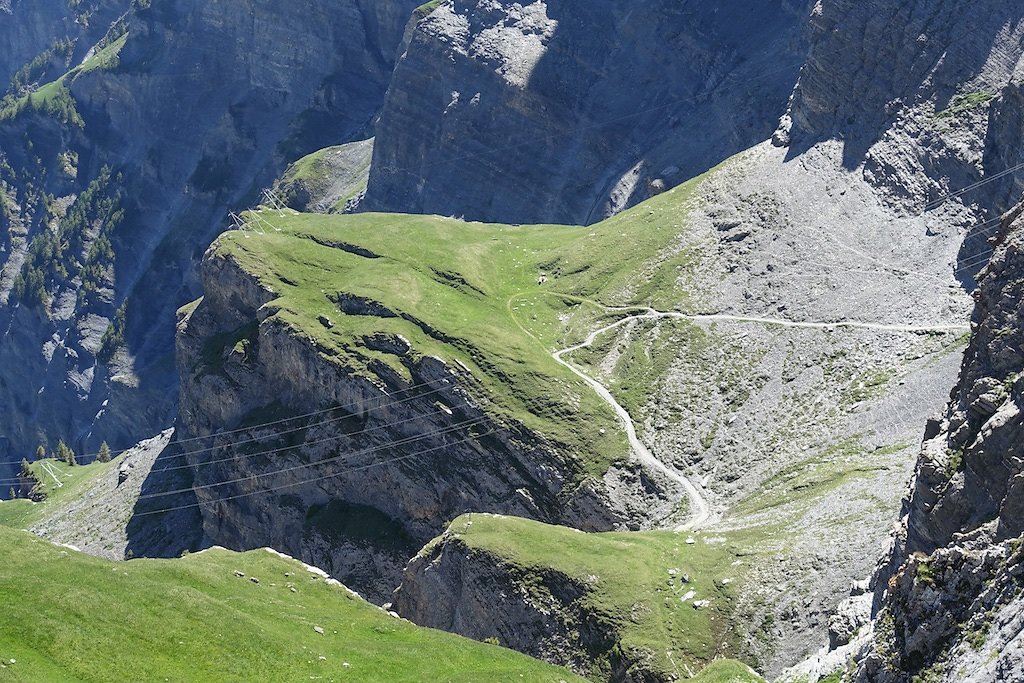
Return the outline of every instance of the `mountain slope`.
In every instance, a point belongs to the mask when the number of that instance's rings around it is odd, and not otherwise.
[[[364,209],[463,216],[470,219],[514,223],[593,223],[699,174],[769,136],[787,101],[803,55],[804,2],[780,0],[740,8],[720,3],[682,5],[671,0],[642,0],[625,5],[607,0],[509,2],[450,0],[429,5],[432,10],[407,36],[376,131],[376,144]]]
[[[182,378],[180,438],[216,437],[209,447],[185,455],[203,502],[241,495],[203,514],[208,537],[230,547],[273,545],[314,561],[384,601],[407,559],[442,530],[445,520],[473,510],[515,514],[591,530],[650,525],[671,511],[679,495],[669,481],[634,462],[614,412],[588,386],[551,356],[552,345],[582,334],[593,321],[621,314],[602,310],[601,300],[623,293],[686,307],[700,287],[682,289],[678,267],[695,261],[696,252],[680,243],[679,222],[692,202],[685,186],[651,207],[670,220],[653,220],[648,212],[631,212],[593,229],[563,226],[523,227],[475,224],[430,217],[365,214],[331,217],[264,210],[246,214],[247,230],[223,234],[204,260],[205,299],[181,312],[178,361]],[[368,515],[396,533],[397,546],[384,549],[373,539],[360,539],[353,521]],[[621,233],[644,225],[646,237],[618,249]],[[645,285],[633,275],[647,269]],[[277,496],[260,493],[285,487]],[[272,515],[273,527],[258,522]]]
[[[742,651],[770,672],[790,662],[825,634],[824,619],[850,582],[869,573],[910,470],[918,425],[945,400],[938,388],[951,380],[965,328],[950,309],[962,305],[955,289],[932,292],[911,313],[896,292],[918,285],[904,273],[880,271],[868,280],[849,268],[845,252],[819,253],[811,266],[791,258],[815,241],[776,238],[809,208],[796,197],[797,185],[824,181],[821,171],[802,170],[774,196],[753,190],[784,153],[763,144],[706,175],[592,227],[511,226],[420,216],[369,214],[322,216],[266,209],[245,214],[246,229],[224,234],[204,260],[205,299],[183,310],[178,344],[183,408],[179,436],[215,439],[182,451],[203,503],[205,532],[213,541],[239,549],[272,544],[326,568],[380,601],[387,600],[407,559],[459,513],[488,511],[587,529],[674,527],[688,518],[684,492],[630,454],[614,412],[590,385],[552,357],[592,336],[592,344],[560,357],[605,386],[630,415],[646,448],[669,470],[687,476],[710,498],[712,512],[733,511],[716,529],[750,535],[765,561],[750,562],[750,591],[739,594]],[[745,277],[751,290],[780,297],[802,291],[791,310],[765,309],[767,296],[735,297],[731,283]],[[355,532],[366,519],[387,533],[375,542]],[[748,278],[760,257],[789,264]],[[930,263],[934,279],[949,278],[945,259]],[[956,253],[953,236],[929,247]],[[170,505],[156,499],[139,509],[148,512]],[[810,298],[822,286],[834,296]]]
[[[166,427],[175,411],[172,351],[174,310],[197,295],[195,264],[214,236],[226,226],[228,209],[248,206],[285,164],[316,148],[362,138],[384,95],[396,47],[414,0],[364,3],[353,0],[328,0],[296,6],[270,2],[175,2],[137,4],[108,37],[107,48],[3,109],[0,119],[2,214],[0,221],[0,359],[7,370],[0,388],[3,403],[19,407],[3,417],[3,461],[63,438],[81,452],[94,452],[102,439],[119,448]],[[28,23],[39,17],[23,2],[13,20]]]
[[[260,549],[240,556],[217,548],[177,560],[143,560],[114,564],[47,543],[26,533],[0,528],[5,570],[0,575],[0,595],[10,597],[0,618],[4,639],[0,646],[0,678],[13,681],[219,680],[228,681],[322,679],[366,681],[521,681],[583,681],[571,673],[500,648],[417,627],[391,616],[297,562]]]

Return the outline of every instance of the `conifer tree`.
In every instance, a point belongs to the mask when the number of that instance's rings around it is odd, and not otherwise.
[[[44,446],[41,443],[36,450],[35,457],[37,461],[41,460],[46,458],[46,451]]]
[[[13,500],[17,498],[17,495],[14,487],[12,486],[9,491],[9,497],[12,501]]]
[[[58,443],[57,450],[57,458],[70,466],[73,466],[77,464],[74,451],[61,439]]]
[[[111,451],[106,441],[103,441],[100,446],[99,452],[96,458],[97,462],[103,463],[107,463],[111,461]]]

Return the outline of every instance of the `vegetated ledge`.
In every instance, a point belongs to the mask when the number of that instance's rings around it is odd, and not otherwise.
[[[493,242],[504,229],[548,255],[580,238],[582,230],[556,227],[556,232],[473,225],[428,217],[378,216],[329,217],[265,212],[248,216],[252,224],[267,223],[263,234],[242,230],[223,235],[205,256],[201,271],[206,295],[200,304],[182,309],[177,348],[181,390],[178,439],[213,436],[201,453],[185,453],[204,512],[204,533],[216,543],[235,549],[274,546],[324,568],[373,599],[385,601],[409,557],[444,528],[445,521],[471,511],[511,514],[593,531],[639,527],[651,518],[649,506],[659,494],[628,460],[628,449],[613,412],[588,386],[556,363],[538,338],[521,325],[509,303],[522,286],[536,292],[536,268]],[[386,532],[379,540],[351,533],[353,514]],[[353,244],[380,256],[373,260],[321,242]],[[498,249],[486,265],[475,250]]]
[[[214,543],[237,549],[271,545],[323,568],[372,599],[383,603],[398,584],[404,564],[451,520],[466,512],[501,513],[593,531],[650,526],[653,507],[674,505],[655,477],[641,476],[613,410],[587,384],[554,360],[551,352],[576,341],[606,315],[601,304],[689,305],[680,272],[700,257],[693,249],[682,245],[692,186],[683,186],[634,211],[592,227],[485,225],[435,217],[368,214],[335,217],[268,210],[245,214],[250,229],[224,233],[209,250],[200,269],[206,297],[199,304],[182,309],[177,342],[181,395],[177,438],[211,437],[202,452],[185,454],[203,512],[203,531]],[[379,539],[351,533],[356,517],[382,531]]]
[[[706,663],[737,651],[728,625],[737,580],[741,578],[743,562],[735,559],[747,552],[740,537],[712,539],[670,532],[648,532],[589,534],[521,519],[489,515],[468,515],[455,520],[445,533],[427,545],[407,568],[394,602],[395,610],[416,623],[498,643],[545,660],[570,667],[596,681],[669,681],[701,670]],[[743,666],[744,680],[761,680]]]

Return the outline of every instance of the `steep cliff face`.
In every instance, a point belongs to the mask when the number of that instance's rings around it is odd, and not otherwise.
[[[461,634],[479,641],[495,639],[504,646],[584,672],[595,666],[595,658],[609,656],[616,643],[614,633],[601,625],[599,615],[583,606],[582,600],[592,588],[585,581],[548,567],[520,567],[499,554],[467,545],[455,530],[465,527],[472,518],[454,521],[453,528],[413,558],[404,572],[402,585],[396,593],[393,609],[416,624]],[[607,663],[608,669],[625,669],[620,658]]]
[[[955,2],[917,2],[822,0],[816,3],[811,19],[811,50],[776,141],[789,142],[793,157],[825,139],[841,141],[845,167],[861,171],[893,206],[912,213],[932,208],[948,192],[970,184],[980,175],[993,175],[1009,167],[997,122],[990,123],[989,109],[1001,110],[1017,89],[1013,82],[1021,76],[1024,47],[1024,9],[1016,2],[992,0],[968,6]],[[1001,214],[1016,197],[990,187],[986,192],[964,198]]]
[[[101,438],[119,448],[166,426],[173,416],[175,379],[171,359],[174,309],[199,294],[194,265],[215,234],[224,228],[228,209],[248,205],[288,162],[315,148],[361,138],[383,97],[397,45],[414,1],[327,0],[299,5],[268,2],[195,2],[181,0],[135,6],[95,55],[53,83],[9,106],[0,117],[3,224],[0,228],[0,323],[4,332],[0,361],[6,369],[0,387],[0,401],[19,409],[5,413],[1,429],[8,454],[30,452],[36,443],[63,438],[83,452],[94,452]],[[15,4],[14,20],[39,21],[25,3]]]
[[[506,222],[593,223],[704,171],[729,156],[766,138],[783,110],[802,58],[804,2],[781,0],[734,8],[717,3],[684,4],[667,0],[645,0],[627,5],[606,0],[533,2],[447,0],[417,24],[405,43],[377,129],[377,140],[365,208],[420,212]]]
[[[949,408],[942,422],[930,424],[910,503],[907,545],[908,551],[929,553],[949,542],[955,533],[963,533],[994,522],[997,541],[1015,537],[1024,532],[1020,488],[1024,483],[1020,460],[1024,447],[1020,406],[1024,360],[1022,324],[1024,293],[1024,257],[1020,256],[1024,239],[1024,221],[1018,217],[1024,205],[1010,215],[1011,225],[998,238],[995,254],[983,272],[977,293],[974,334]]]
[[[976,300],[975,331],[945,416],[929,424],[902,526],[888,564],[878,575],[881,608],[875,620],[873,639],[860,657],[857,680],[904,681],[915,675],[928,675],[927,680],[947,681],[1019,680],[1024,674],[1024,645],[1020,637],[1020,594],[1024,584],[1020,537],[1024,530],[1024,465],[1024,380],[1024,222],[1021,205],[1009,215],[997,239],[994,256],[981,275]]]
[[[374,599],[384,601],[398,582],[403,565],[452,518],[467,511],[492,511],[601,531],[626,521],[626,515],[590,484],[581,481],[579,466],[537,433],[495,415],[477,381],[465,366],[424,354],[404,336],[386,331],[389,320],[417,320],[357,294],[296,290],[296,296],[314,296],[333,308],[333,314],[290,316],[297,304],[281,296],[304,281],[296,270],[271,268],[262,275],[224,244],[215,244],[201,265],[205,297],[197,307],[183,310],[178,337],[178,368],[182,379],[178,436],[187,442],[175,469],[190,469],[207,537],[214,543],[236,548],[273,546],[315,563]],[[382,258],[370,250],[343,243],[334,248],[320,236],[316,249],[340,261]],[[357,343],[334,344],[331,329],[358,326],[380,324]],[[316,270],[321,288],[354,287],[344,276]],[[221,239],[244,243],[249,233],[234,233]],[[303,260],[301,241],[292,236],[296,258]]]

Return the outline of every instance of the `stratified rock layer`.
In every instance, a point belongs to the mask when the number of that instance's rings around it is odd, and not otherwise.
[[[768,137],[789,96],[801,59],[805,3],[783,0],[734,7],[717,3],[680,4],[674,0],[643,0],[626,4],[605,0],[511,2],[504,0],[447,0],[419,23],[407,38],[377,129],[377,140],[365,208],[453,215],[485,221],[593,223],[700,173],[724,159]]]
[[[178,437],[194,441],[182,449],[203,514],[204,532],[212,542],[234,548],[275,547],[320,566],[372,598],[384,601],[398,582],[404,564],[451,519],[467,511],[487,511],[520,516],[592,530],[607,530],[624,520],[609,502],[575,479],[574,467],[537,435],[516,424],[502,424],[475,400],[471,375],[430,356],[417,357],[405,339],[383,335],[367,342],[374,350],[398,357],[411,379],[404,379],[379,360],[354,368],[340,362],[314,340],[274,318],[276,294],[214,247],[202,263],[205,299],[179,322],[178,367],[182,378]],[[346,314],[394,316],[389,310],[339,295],[339,305]]]
[[[248,207],[288,162],[316,148],[362,138],[383,98],[398,43],[416,0],[320,0],[310,3],[175,0],[136,6],[125,18],[127,37],[117,56],[65,77],[58,114],[29,106],[0,124],[0,191],[0,328],[1,404],[17,406],[0,421],[0,460],[12,460],[60,437],[82,452],[95,452],[101,439],[119,448],[166,427],[174,416],[175,379],[171,360],[175,308],[198,296],[197,261],[215,235],[226,227],[228,210]],[[63,247],[60,258],[84,263],[109,245],[110,257],[90,266],[88,287],[76,270],[43,262],[41,302],[10,296],[16,277],[33,258],[30,246],[59,223],[59,218],[108,167],[112,171],[101,191],[113,196],[121,221],[90,221],[75,238],[82,248]],[[0,31],[25,30],[49,16],[50,1],[33,13],[28,3],[16,3]],[[40,202],[41,191],[58,199]]]

